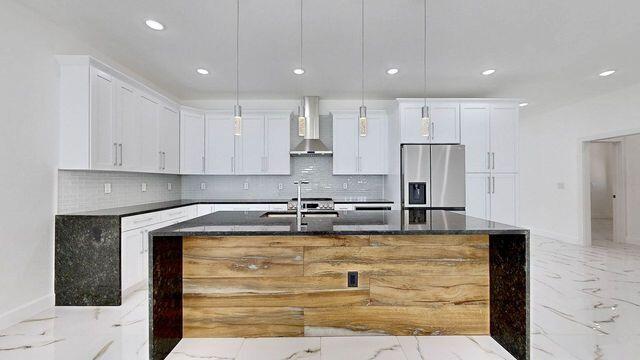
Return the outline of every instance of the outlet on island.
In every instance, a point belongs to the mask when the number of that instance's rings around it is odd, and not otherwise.
[[[358,287],[358,272],[355,271],[351,271],[347,273],[348,287]]]

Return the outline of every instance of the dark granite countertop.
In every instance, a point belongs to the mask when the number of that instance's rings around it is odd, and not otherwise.
[[[129,206],[73,213],[59,214],[59,216],[111,216],[124,217],[165,210],[186,206],[201,204],[285,204],[291,199],[202,199],[198,200],[188,199],[160,202]],[[393,203],[392,201],[381,199],[372,199],[365,197],[339,197],[334,200],[337,203]]]
[[[302,219],[303,226],[298,228],[296,219],[284,217],[272,218],[263,217],[264,211],[252,211],[244,212],[222,211],[183,222],[151,232],[152,236],[218,236],[241,235],[289,235],[293,234],[320,235],[332,234],[339,235],[380,234],[528,234],[529,230],[498,223],[453,212],[441,210],[400,210],[382,211],[340,211],[337,218],[319,217],[309,217]]]

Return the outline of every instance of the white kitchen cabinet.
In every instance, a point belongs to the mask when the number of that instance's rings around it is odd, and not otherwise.
[[[490,175],[482,173],[468,173],[466,176],[466,206],[465,204],[466,215],[484,219],[490,219]]]
[[[274,114],[268,113],[265,118],[266,158],[265,162],[266,166],[265,172],[272,175],[289,175],[291,171],[290,154],[290,115],[285,113],[279,114]]]
[[[204,162],[205,158],[205,118],[204,114],[185,110],[181,110],[180,115],[180,174],[203,174],[205,166]]]
[[[143,241],[144,231],[141,229],[134,229],[122,233],[121,238],[121,287],[123,295],[131,291],[133,287],[139,283],[142,279],[141,274],[143,263],[142,257],[144,252],[143,247]]]
[[[233,113],[224,111],[226,112],[211,112],[206,114],[206,134],[205,141],[206,147],[205,154],[206,164],[205,171],[207,174],[226,175],[235,174],[237,166],[236,150],[234,130],[234,124]]]
[[[517,160],[518,119],[519,115],[519,106],[515,103],[507,104],[495,104],[491,106],[491,142],[492,162],[491,166],[493,171],[501,173],[513,173],[518,171]]]
[[[252,175],[262,174],[266,172],[265,143],[265,117],[261,114],[245,114],[242,118],[241,131],[241,135],[236,137],[237,145],[237,155],[241,161],[237,174]]]
[[[465,147],[465,153],[466,159],[465,170],[469,173],[486,172],[490,171],[491,160],[490,139],[491,130],[490,125],[490,105],[485,103],[471,103],[467,104],[461,104],[461,142]]]
[[[215,211],[268,211],[270,206],[269,204],[252,204],[230,203],[224,204],[215,204]]]
[[[160,106],[158,102],[142,94],[139,98],[139,111],[138,115],[140,120],[142,135],[140,139],[141,147],[141,165],[140,170],[147,172],[160,172],[161,168],[161,158],[158,152],[158,126],[159,110]]]
[[[386,143],[386,135],[388,131],[388,123],[384,111],[369,111],[366,124],[366,128],[360,129],[359,124],[359,113],[355,111],[338,111],[332,112],[333,118],[333,174],[360,174],[364,175],[387,174],[387,147],[382,145]]]
[[[215,205],[211,204],[198,204],[197,207],[197,217],[207,215],[212,213],[215,212]]]
[[[118,140],[116,140],[118,147],[117,151],[120,155],[121,165],[118,163],[123,170],[135,171],[140,168],[141,158],[141,144],[140,140],[141,134],[141,124],[137,115],[138,93],[133,87],[122,81],[117,81],[116,106],[117,112]]]
[[[430,122],[426,130],[422,123],[422,108],[425,103],[417,100],[399,100],[399,111],[401,131],[401,143],[431,144],[455,144],[460,143],[460,116],[459,103],[446,101],[436,101],[428,100],[427,104],[430,110]]]
[[[120,160],[119,155],[119,139],[117,133],[118,128],[116,123],[114,94],[115,87],[113,77],[106,73],[95,68],[91,68],[90,75],[91,127],[91,167],[95,169],[104,170],[111,170],[117,168]]]
[[[491,181],[491,213],[490,219],[497,222],[512,225],[517,225],[517,174],[495,174],[492,174]]]
[[[158,146],[162,173],[177,174],[180,172],[179,162],[180,142],[180,124],[179,115],[176,110],[163,105],[160,109],[158,129]]]

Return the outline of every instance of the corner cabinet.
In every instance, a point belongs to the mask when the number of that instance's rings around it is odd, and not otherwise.
[[[129,171],[178,174],[179,166],[178,160],[179,122],[177,115],[177,104],[112,68],[88,56],[74,56],[57,56],[60,68],[60,168],[74,170],[96,170]]]
[[[398,100],[401,131],[401,143],[432,144],[456,144],[460,143],[460,106],[459,102],[427,100],[427,105],[430,110],[430,121],[426,128],[422,122],[422,108],[425,102],[412,99],[410,100]]]
[[[333,174],[338,175],[384,175],[388,174],[388,155],[387,146],[383,145],[387,143],[388,121],[385,111],[372,110],[368,112],[367,121],[361,128],[359,121],[359,113],[355,111],[332,111],[333,125]]]
[[[235,134],[235,127],[233,113],[227,110],[221,111],[210,110],[203,114],[192,111],[185,111],[181,112],[182,122],[182,174],[232,175],[290,175],[290,112],[282,111],[270,111],[250,110],[244,112],[241,122],[240,134]]]

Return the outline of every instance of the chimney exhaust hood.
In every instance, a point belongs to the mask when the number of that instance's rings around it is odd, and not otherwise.
[[[319,126],[319,96],[304,96],[304,114],[305,118],[304,133],[304,140],[292,150],[290,151],[290,155],[294,156],[313,155],[332,155],[332,150],[328,149],[324,143],[319,139],[320,135]]]

